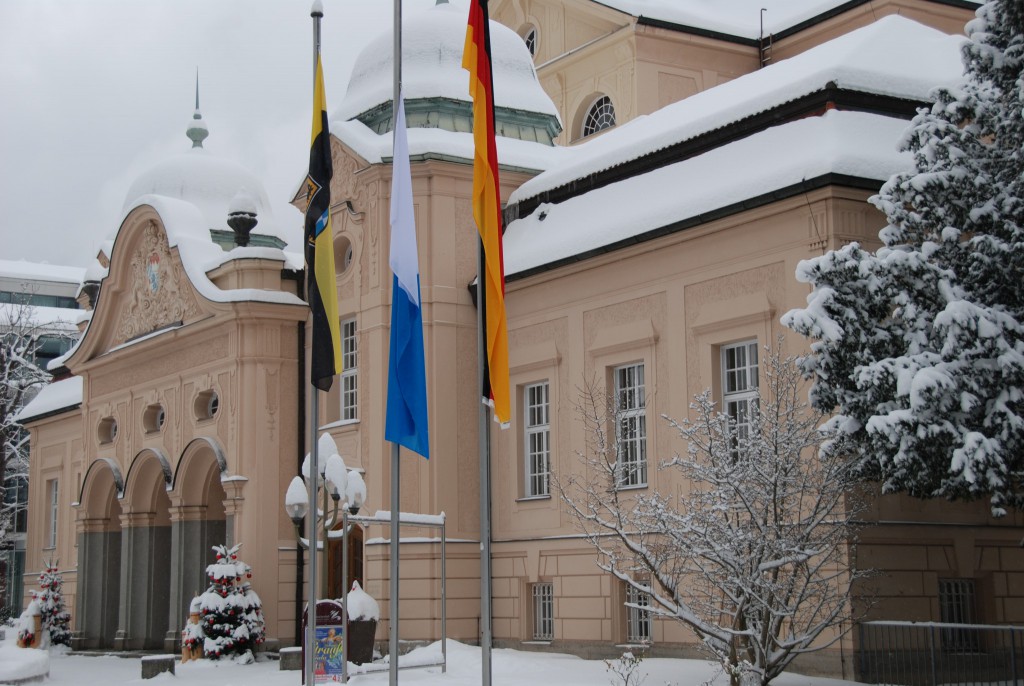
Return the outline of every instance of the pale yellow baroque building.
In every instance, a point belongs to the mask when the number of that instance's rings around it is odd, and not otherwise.
[[[854,240],[873,246],[885,218],[866,201],[890,174],[908,164],[894,144],[933,86],[954,82],[959,74],[958,38],[975,5],[957,0],[884,0],[868,3],[765,3],[732,13],[685,2],[644,15],[639,0],[500,0],[491,3],[498,150],[506,221],[505,248],[513,414],[510,430],[493,430],[494,635],[497,644],[609,656],[640,640],[656,654],[694,654],[694,638],[678,624],[626,610],[627,589],[599,569],[552,484],[576,468],[586,441],[574,412],[580,386],[592,378],[605,390],[641,389],[638,489],[667,492],[679,487],[656,469],[659,460],[685,448],[660,416],[684,417],[691,397],[708,387],[725,402],[722,377],[742,354],[784,334],[778,318],[808,295],[794,275],[798,261]],[[296,641],[303,565],[282,497],[304,454],[306,311],[303,307],[300,242],[273,222],[261,190],[235,167],[204,177],[195,149],[130,191],[124,220],[101,260],[106,271],[83,341],[62,361],[69,377],[50,386],[26,413],[33,453],[26,589],[47,555],[61,558],[78,646],[172,648],[213,543],[241,541],[264,605],[270,646]],[[466,8],[441,4],[406,20],[405,80],[425,333],[432,459],[402,453],[401,511],[447,515],[448,636],[472,643],[478,639],[480,607],[476,312],[468,286],[476,276],[476,241],[470,205],[472,137],[461,55]],[[347,370],[321,402],[320,429],[333,435],[348,465],[365,473],[369,511],[391,508],[389,449],[383,438],[389,323],[388,213],[391,167],[390,35],[367,47],[331,120],[334,179],[331,190],[339,305]],[[877,498],[856,554],[858,565],[876,568],[874,619],[940,620],[952,602],[969,603],[975,621],[998,624],[1024,621],[1024,521],[1019,513],[993,520],[984,505],[954,505],[893,496]],[[407,530],[402,545],[402,639],[429,640],[440,637],[439,548],[433,531]],[[357,531],[353,572],[387,612],[387,530]],[[857,641],[853,635],[796,668],[853,678]],[[233,248],[225,220],[242,186],[256,203],[252,246]],[[332,545],[326,593],[339,595],[340,557]],[[806,346],[791,333],[785,344],[794,353]],[[201,179],[187,190],[167,179]],[[742,369],[756,385],[757,366]]]

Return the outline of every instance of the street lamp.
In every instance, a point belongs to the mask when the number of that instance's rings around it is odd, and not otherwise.
[[[301,549],[311,550],[310,564],[316,564],[316,553],[320,550],[325,551],[321,559],[323,583],[326,588],[328,577],[328,559],[326,543],[336,525],[341,522],[343,586],[347,586],[348,543],[349,515],[356,515],[365,502],[367,494],[365,482],[359,472],[347,469],[335,442],[329,434],[323,433],[317,442],[318,456],[327,459],[318,459],[318,474],[310,476],[310,455],[307,454],[301,468],[302,475],[293,478],[285,494],[285,511],[295,526],[301,558]],[[303,521],[312,507],[317,507],[318,539],[314,549],[303,535]],[[347,682],[347,588],[342,588],[343,615],[346,623],[345,638],[345,663],[343,673]],[[309,480],[316,477],[314,489],[308,488]],[[307,612],[316,613],[314,602]]]

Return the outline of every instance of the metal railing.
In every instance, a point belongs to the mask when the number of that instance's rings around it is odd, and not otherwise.
[[[982,685],[1016,686],[1024,683],[1024,627],[1018,626],[892,621],[861,622],[858,626],[858,681],[865,683],[911,686]]]

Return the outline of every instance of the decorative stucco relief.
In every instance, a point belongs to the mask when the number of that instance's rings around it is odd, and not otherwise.
[[[200,313],[198,302],[179,262],[172,254],[163,232],[155,222],[150,222],[144,230],[142,243],[131,257],[128,285],[128,295],[122,306],[114,346],[165,326],[192,318]]]
[[[275,438],[277,415],[279,407],[279,370],[268,368],[266,371],[266,402],[265,407],[269,441],[273,442]]]
[[[711,385],[711,379],[700,379],[700,347],[696,344],[697,334],[695,326],[702,313],[708,313],[705,318],[728,320],[735,314],[724,308],[723,304],[751,294],[762,294],[768,304],[784,302],[786,285],[791,277],[784,263],[776,263],[687,285],[684,294],[687,343],[686,347],[688,386],[696,390]],[[776,317],[769,322],[773,336],[782,332]],[[760,336],[760,329],[751,326],[750,334]],[[774,340],[758,341],[762,344],[773,344]]]
[[[379,286],[380,280],[379,267],[380,241],[380,234],[383,224],[379,222],[373,222],[369,229],[368,244],[369,242],[369,275],[371,288],[375,288]],[[376,218],[376,211],[378,200],[378,189],[376,183],[367,188],[367,212],[370,217]]]

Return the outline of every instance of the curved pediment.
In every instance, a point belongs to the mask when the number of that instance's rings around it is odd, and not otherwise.
[[[103,281],[94,314],[81,344],[68,360],[69,369],[148,335],[204,318],[213,313],[212,303],[202,297],[192,284],[184,268],[177,248],[169,245],[166,229],[159,213],[151,205],[140,205],[129,213],[119,229],[112,252],[108,274]]]

